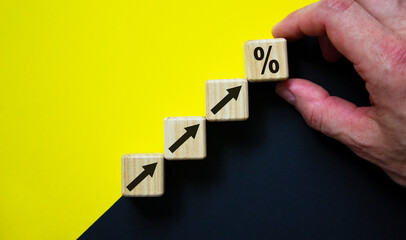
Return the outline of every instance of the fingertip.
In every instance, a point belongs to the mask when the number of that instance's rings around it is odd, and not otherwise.
[[[293,105],[295,105],[296,101],[296,99],[292,92],[290,90],[287,86],[285,82],[281,82],[283,83],[278,83],[275,89],[275,92],[282,98],[290,104]]]
[[[306,36],[297,28],[297,26],[296,19],[291,16],[293,14],[291,14],[281,21],[274,25],[272,29],[272,36],[275,38],[284,38],[288,40],[289,41],[296,41]]]
[[[272,29],[272,33],[273,37],[278,38],[285,38],[288,40],[296,40],[301,38],[304,36],[299,30],[298,32],[297,26],[298,16],[302,9],[300,9],[293,12],[288,15],[282,20],[276,24],[274,26]]]
[[[331,42],[327,36],[328,35],[323,35],[318,38],[322,54],[325,60],[329,62],[335,62],[341,59],[342,55],[335,47]]]
[[[275,89],[276,90],[279,88],[286,87],[286,85],[289,80],[285,80],[287,81],[282,81],[277,83]]]
[[[342,57],[342,56],[339,52],[335,51],[330,52],[324,51],[322,49],[322,54],[324,58],[327,62],[333,63],[339,61]]]
[[[279,38],[283,37],[281,31],[282,27],[281,29],[282,21],[281,21],[277,23],[273,26],[273,27],[271,31],[273,37],[275,38]]]
[[[286,16],[283,20],[274,25],[272,29],[272,35],[276,38],[284,38],[290,41],[295,41],[300,39],[304,37],[309,34],[302,31],[299,26],[303,23],[309,22],[311,17],[307,15],[313,11],[310,11],[317,6],[317,3],[313,3],[295,11]]]
[[[316,98],[327,96],[329,95],[327,91],[325,89],[318,85],[310,81],[305,79],[296,78],[292,78],[280,83],[277,87],[284,87],[289,89],[293,94],[298,95],[302,95],[306,97],[313,97],[311,98],[318,97]]]
[[[297,106],[295,107],[301,108],[302,103],[307,102],[313,101],[317,101],[325,97],[330,95],[325,89],[318,85],[309,81],[304,79],[293,78],[285,81],[281,82],[276,85],[275,92],[286,101],[291,104]]]
[[[314,103],[322,100],[331,95],[325,90],[325,89],[318,85],[310,81],[303,79],[293,78],[283,82],[278,83],[275,90],[278,95],[288,102],[294,105],[299,110],[306,108],[308,103]],[[294,101],[291,100],[294,99]]]

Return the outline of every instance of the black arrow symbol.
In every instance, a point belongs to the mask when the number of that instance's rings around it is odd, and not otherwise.
[[[228,93],[218,104],[211,109],[211,111],[214,115],[215,114],[219,111],[230,101],[234,98],[236,100],[237,100],[242,86],[243,85],[227,89]]]
[[[176,151],[179,147],[191,137],[194,139],[195,139],[198,129],[200,124],[196,124],[198,125],[188,126],[190,127],[185,127],[186,133],[183,134],[173,145],[169,147],[169,149],[172,153]]]
[[[150,164],[142,166],[144,169],[144,171],[135,178],[127,187],[128,190],[131,191],[142,181],[143,181],[149,174],[152,178],[157,165],[157,163],[153,163],[151,164]]]

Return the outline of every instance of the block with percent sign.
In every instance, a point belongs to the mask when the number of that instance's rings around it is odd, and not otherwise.
[[[206,156],[206,119],[203,117],[169,117],[164,120],[164,134],[165,158],[169,160],[199,159],[204,159]]]
[[[223,80],[210,80],[206,81],[206,117],[208,121],[239,121],[248,119],[249,112],[248,111],[248,84],[247,80],[243,79],[227,79]]]
[[[164,174],[164,165],[164,159],[162,154],[159,153],[155,154],[127,154],[122,157],[122,196],[133,197],[160,196],[164,193],[164,180],[163,182]]]
[[[245,72],[247,80],[252,82],[261,81],[276,81],[285,80],[289,77],[288,70],[287,45],[285,39],[281,38],[277,39],[257,40],[247,41],[244,46],[245,68]]]

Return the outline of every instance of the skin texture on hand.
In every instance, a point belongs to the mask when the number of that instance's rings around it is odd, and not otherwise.
[[[372,107],[358,107],[352,103],[340,98],[331,95],[323,88],[307,80],[301,79],[291,79],[277,84],[276,92],[299,111],[309,126],[345,144],[359,156],[381,167],[391,179],[406,188],[406,0],[322,0],[292,13],[274,27],[272,31],[274,37],[285,38],[289,41],[297,40],[305,36],[318,36],[323,56],[328,61],[335,61],[344,56],[353,63],[355,69],[364,80],[369,93]]]

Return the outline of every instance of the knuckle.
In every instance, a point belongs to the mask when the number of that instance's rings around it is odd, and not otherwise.
[[[322,2],[322,4],[323,8],[329,13],[340,13],[345,11],[349,8],[354,4],[354,0],[326,0]]]

